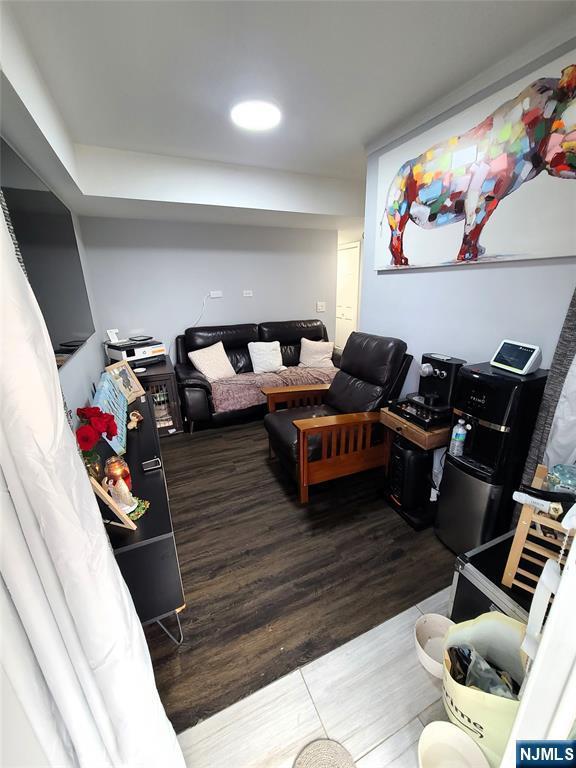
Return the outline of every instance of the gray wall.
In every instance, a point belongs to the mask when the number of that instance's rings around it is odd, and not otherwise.
[[[325,322],[331,339],[334,335],[335,315],[337,232],[142,220],[110,219],[83,217],[80,223],[88,267],[88,280],[97,311],[97,328],[102,339],[106,328],[119,328],[122,336],[149,333],[171,346],[176,335],[194,323],[201,311],[204,296],[211,290],[223,290],[224,298],[208,299],[199,325],[224,324],[319,317]],[[326,301],[326,313],[316,313],[316,300]],[[253,290],[252,298],[243,297],[243,289]]]
[[[372,155],[368,163],[365,231],[365,253],[361,291],[360,330],[403,338],[417,361],[425,352],[440,352],[463,358],[470,362],[480,362],[490,358],[500,340],[507,338],[536,343],[542,347],[544,367],[550,364],[568,305],[576,284],[576,257],[561,259],[504,263],[377,273],[374,269],[374,241],[376,230],[376,182],[378,155]],[[415,391],[419,383],[414,363],[405,386],[405,391]],[[556,222],[557,226],[573,226],[573,222]]]

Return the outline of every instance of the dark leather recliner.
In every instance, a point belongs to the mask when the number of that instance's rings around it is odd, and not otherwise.
[[[238,411],[215,413],[212,398],[212,387],[209,381],[193,366],[188,357],[188,352],[207,347],[222,341],[226,353],[236,373],[247,373],[253,370],[247,344],[252,341],[279,341],[284,366],[297,366],[300,358],[300,341],[302,337],[316,341],[329,340],[325,325],[318,319],[290,321],[273,321],[260,323],[216,326],[193,327],[186,329],[185,333],[176,337],[176,362],[175,367],[184,421],[187,429],[191,430],[194,426],[219,425],[263,416],[266,410],[265,406],[258,405]],[[335,354],[332,361],[338,366],[339,355]]]
[[[315,404],[276,410],[277,404],[282,402],[282,390],[286,390],[286,400],[295,403],[295,388],[280,388],[269,399],[272,411],[265,416],[264,424],[268,433],[271,452],[288,468],[298,481],[301,501],[307,502],[309,485],[385,464],[387,460],[386,449],[383,440],[384,431],[379,422],[379,409],[389,401],[399,396],[412,356],[406,354],[406,344],[402,340],[355,332],[349,338],[341,357],[340,369],[329,388],[319,388],[315,398]],[[302,391],[301,402],[309,401],[311,394],[309,389]]]

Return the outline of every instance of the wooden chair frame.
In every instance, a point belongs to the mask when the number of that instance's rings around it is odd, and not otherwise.
[[[383,442],[372,446],[372,437],[375,426],[380,420],[380,412],[362,412],[293,420],[299,436],[297,444],[299,500],[303,505],[309,501],[309,486],[377,467],[386,467],[388,463],[392,433],[385,428]],[[269,413],[276,412],[278,404],[285,404],[287,408],[321,404],[329,385],[307,385],[275,388],[263,388],[262,392],[267,396]],[[321,458],[310,461],[308,457],[309,438],[314,435],[321,435]]]
[[[325,393],[329,390],[330,384],[315,384],[313,385],[303,385],[276,387],[265,387],[260,390],[267,398],[268,411],[273,414],[277,409],[277,405],[283,405],[287,408],[292,408],[311,405],[318,405],[322,403]]]

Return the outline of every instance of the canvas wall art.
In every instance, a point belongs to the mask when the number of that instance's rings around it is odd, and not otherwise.
[[[531,77],[525,78],[382,156],[378,168],[376,255],[375,268],[379,269],[453,265],[498,260],[571,256],[576,252],[576,54],[552,63]]]

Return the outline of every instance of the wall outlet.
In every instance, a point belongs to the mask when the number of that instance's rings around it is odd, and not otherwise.
[[[326,302],[324,301],[317,301],[316,304],[316,311],[317,313],[321,313],[326,311]]]
[[[210,292],[210,298],[222,298],[223,296],[223,292],[220,290],[213,290],[211,291]]]
[[[243,296],[246,297],[253,297],[253,291],[250,289],[246,289],[244,290],[243,291]]]

